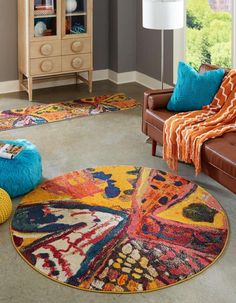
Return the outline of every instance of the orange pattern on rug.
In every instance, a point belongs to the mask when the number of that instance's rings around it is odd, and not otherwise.
[[[95,115],[107,112],[113,112],[130,109],[136,107],[137,103],[134,99],[128,97],[122,93],[118,93],[113,95],[105,96],[99,96],[88,98],[84,98],[76,100],[56,103],[40,105],[35,105],[24,108],[15,109],[7,110],[0,112],[0,131],[29,126],[38,125],[70,119],[80,117]]]

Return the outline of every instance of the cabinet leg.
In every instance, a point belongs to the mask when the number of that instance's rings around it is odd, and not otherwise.
[[[23,75],[20,71],[19,74],[19,91],[23,91],[22,85],[23,83]]]
[[[92,93],[93,79],[93,71],[89,71],[88,74],[89,89],[89,93]]]
[[[78,73],[75,73],[76,81],[76,85],[80,84],[79,83]]]
[[[33,83],[33,79],[34,78],[30,77],[28,79],[28,95],[29,101],[32,101],[32,97]]]

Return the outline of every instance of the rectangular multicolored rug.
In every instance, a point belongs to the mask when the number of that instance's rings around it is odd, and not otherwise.
[[[0,131],[36,125],[38,125],[80,117],[95,115],[107,112],[114,112],[133,108],[137,106],[137,101],[133,99],[128,97],[122,93],[118,93],[113,95],[97,96],[89,98],[85,98],[76,100],[57,103],[48,104],[40,105],[35,105],[23,108],[7,110],[0,112]]]

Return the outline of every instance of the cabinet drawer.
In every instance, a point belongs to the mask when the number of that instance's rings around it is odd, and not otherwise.
[[[62,41],[62,55],[66,55],[82,53],[90,53],[91,51],[91,45],[90,38],[81,38],[77,39],[67,39]]]
[[[60,56],[61,54],[61,42],[59,41],[47,41],[43,42],[32,42],[30,45],[30,58],[39,58],[43,57]]]
[[[76,71],[90,69],[91,67],[91,54],[80,54],[82,55],[66,56],[62,56],[62,71]]]
[[[61,57],[49,57],[51,58],[39,59],[31,59],[31,74],[32,76],[37,75],[49,74],[54,73],[61,72]]]

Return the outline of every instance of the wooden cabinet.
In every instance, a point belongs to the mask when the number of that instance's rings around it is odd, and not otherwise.
[[[28,93],[30,102],[32,99],[33,82],[39,80],[47,80],[53,77],[74,76],[76,80],[80,79],[88,84],[90,93],[92,89],[93,53],[93,35],[92,28],[93,0],[18,0],[18,42],[19,64],[19,80],[21,89],[26,90]],[[88,73],[87,79],[81,76],[82,71]]]

